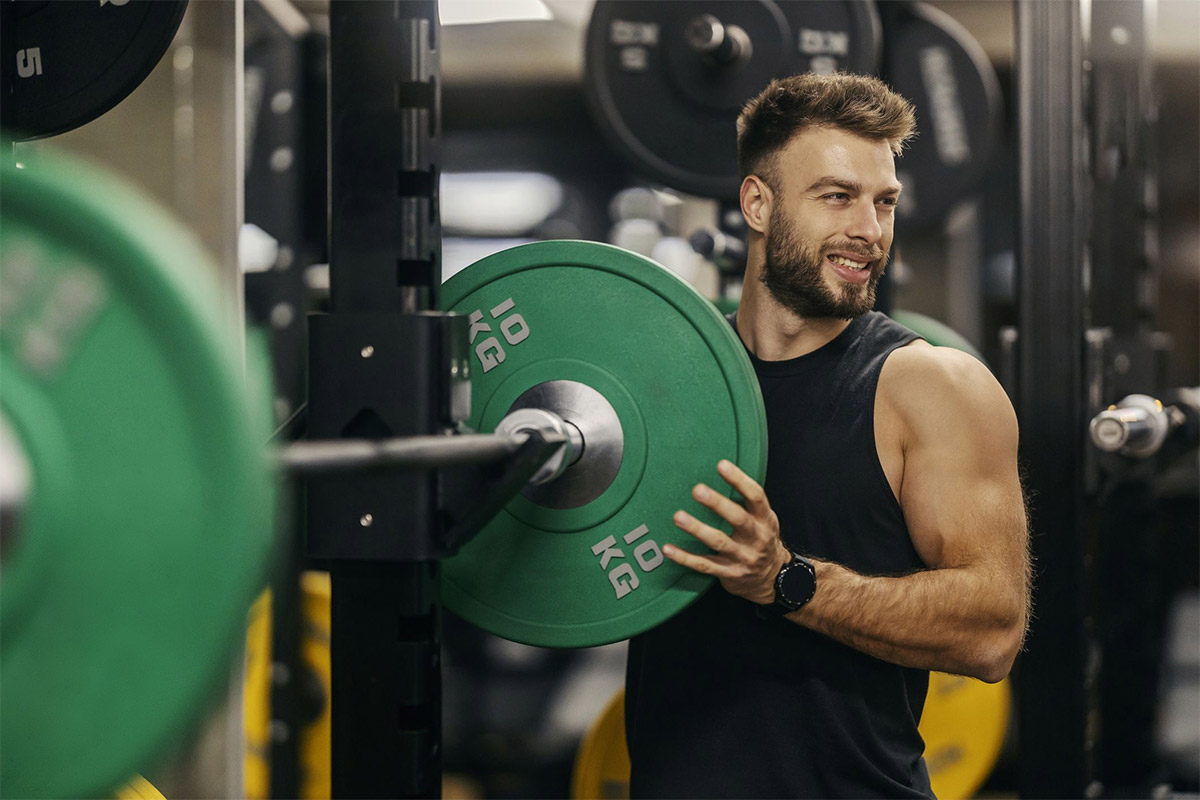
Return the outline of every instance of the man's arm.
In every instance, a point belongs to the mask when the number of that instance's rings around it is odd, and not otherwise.
[[[1029,568],[1024,504],[1017,472],[1017,425],[1010,402],[985,367],[970,356],[941,348],[911,347],[900,349],[890,357],[880,378],[877,419],[893,414],[904,462],[898,495],[914,545],[929,569],[898,577],[863,576],[841,565],[814,560],[818,589],[812,600],[787,618],[869,654],[902,665],[969,675],[995,682],[1007,675],[1022,643],[1028,618]],[[729,462],[722,462],[717,471],[747,500],[744,507],[700,485],[692,495],[734,526],[730,537],[680,511],[675,523],[714,550],[713,556],[698,556],[668,545],[663,553],[675,562],[718,578],[728,591],[757,603],[772,602],[774,574],[790,557],[779,536],[777,520],[761,487]]]

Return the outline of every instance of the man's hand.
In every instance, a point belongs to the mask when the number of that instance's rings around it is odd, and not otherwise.
[[[761,486],[731,462],[723,459],[717,466],[719,475],[745,499],[744,507],[701,483],[692,490],[693,498],[710,509],[732,526],[731,536],[703,523],[680,509],[673,517],[675,525],[709,547],[714,553],[710,556],[697,555],[668,544],[663,547],[663,554],[672,561],[701,573],[716,577],[727,591],[758,604],[772,603],[775,595],[774,580],[782,566],[791,560],[791,554],[781,540],[778,521]]]

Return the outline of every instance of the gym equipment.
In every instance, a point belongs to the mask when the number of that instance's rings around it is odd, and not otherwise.
[[[982,178],[1001,134],[1002,109],[999,82],[994,69],[979,44],[951,16],[925,3],[880,3],[884,45],[883,78],[915,106],[919,135],[910,142],[897,162],[897,173],[904,186],[904,199],[897,207],[897,216],[905,228],[920,228],[941,220],[952,206],[974,191]]]
[[[181,738],[217,687],[268,557],[274,500],[268,451],[270,395],[258,364],[241,376],[237,344],[219,324],[220,306],[207,282],[214,270],[190,238],[142,197],[91,167],[66,158],[3,166],[0,266],[4,321],[0,359],[0,451],[26,475],[6,490],[4,522],[2,745],[7,759],[0,790],[4,795],[51,796],[103,793]],[[548,243],[509,251],[463,273],[446,288],[448,303],[464,309],[476,334],[470,363],[454,364],[475,373],[476,425],[495,430],[512,409],[521,411],[511,434],[300,443],[274,458],[300,472],[384,463],[412,467],[506,457],[534,435],[563,454],[559,478],[529,487],[482,537],[447,567],[449,603],[501,635],[565,647],[623,639],[662,620],[692,599],[708,580],[665,563],[659,546],[676,534],[668,518],[695,481],[708,480],[718,458],[731,457],[761,481],[765,457],[765,422],[752,371],[735,334],[703,297],[661,267],[617,248],[589,243]],[[528,433],[520,419],[539,409],[559,430]],[[475,587],[475,571],[495,565],[498,578]],[[622,300],[617,307],[582,302],[610,292]],[[122,729],[122,737],[97,736],[90,723]],[[525,600],[489,595],[516,586]]]
[[[3,309],[0,442],[8,460],[25,467],[26,481],[6,497],[3,533],[4,717],[0,727],[7,759],[2,793],[35,796],[102,792],[180,737],[223,676],[223,663],[262,574],[270,539],[273,494],[266,452],[270,391],[232,367],[240,358],[204,278],[213,270],[188,237],[140,197],[89,167],[67,160],[4,167],[0,247]],[[433,466],[507,456],[536,435],[559,457],[445,567],[446,605],[494,633],[537,645],[586,646],[625,638],[657,624],[691,601],[709,580],[666,563],[660,543],[699,548],[667,519],[696,481],[710,481],[716,460],[731,457],[761,482],[765,465],[765,421],[752,369],[734,332],[702,295],[653,262],[611,246],[585,242],[546,242],[504,251],[459,274],[444,286],[445,305],[466,317],[467,361],[452,361],[462,377],[471,372],[476,407],[468,422],[488,434],[306,443],[290,446],[279,459],[295,471]],[[98,737],[86,726],[59,726],[68,709],[79,719],[120,723],[124,737]],[[125,655],[134,647],[148,654],[131,665]],[[88,664],[85,676],[57,666]]]
[[[148,76],[169,46],[186,10],[187,0],[116,0],[53,2],[17,0],[4,4],[2,51],[4,101],[0,125],[10,135],[26,140],[59,134],[94,120],[124,99]]]
[[[1030,797],[1083,797],[1097,786],[1097,688],[1102,662],[1094,619],[1098,580],[1091,554],[1101,552],[1081,489],[1088,480],[1084,437],[1094,383],[1089,364],[1091,273],[1085,245],[1092,223],[1089,211],[1093,187],[1084,180],[1091,157],[1088,139],[1089,72],[1082,3],[1016,3],[1014,72],[1017,77],[1017,147],[1020,154],[1017,262],[1025,267],[1017,271],[1017,338],[1002,372],[1011,377],[1009,390],[1021,427],[1020,458],[1024,481],[1036,494],[1035,512],[1030,517],[1032,558],[1038,566],[1038,614],[1029,631],[1021,661],[1022,680],[1018,710],[1020,751],[1018,793]]]
[[[142,776],[137,776],[115,793],[116,800],[166,800],[160,791]]]
[[[0,732],[0,795],[27,797],[101,796],[184,736],[222,682],[254,593],[261,584],[271,542],[275,491],[262,446],[271,431],[269,394],[251,369],[243,376],[239,346],[219,322],[222,308],[210,279],[215,270],[192,236],[139,194],[89,165],[65,158],[0,164],[0,405],[7,459],[23,465],[28,480],[6,503],[2,534]]]
[[[669,542],[694,551],[701,545],[675,528],[670,517],[698,481],[721,487],[714,465],[722,458],[731,458],[759,482],[764,478],[766,450],[765,417],[753,370],[736,333],[705,298],[670,272],[640,256],[605,244],[556,241],[520,246],[483,259],[443,284],[443,307],[469,317],[472,410],[468,425],[488,433],[514,412],[536,408],[556,414],[582,438],[582,454],[555,481],[527,487],[456,556],[444,563],[442,594],[446,607],[492,633],[531,645],[581,647],[621,640],[651,627],[688,605],[711,581],[664,559],[660,545]]]
[[[330,642],[331,629],[330,610],[331,587],[328,573],[309,571],[301,575],[303,629],[301,636],[302,674],[288,675],[287,680],[299,682],[305,713],[300,714],[300,729],[288,731],[288,735],[298,737],[300,762],[298,796],[304,800],[318,800],[331,796],[330,738],[331,724],[329,689],[331,685]],[[266,800],[269,796],[271,764],[268,758],[272,729],[270,701],[272,677],[271,628],[271,594],[265,592],[255,603],[247,630],[247,653],[245,687],[244,720],[246,738],[245,789],[248,800]]]
[[[698,229],[690,235],[689,242],[694,251],[715,265],[723,273],[739,275],[745,272],[747,256],[745,240],[741,237],[727,232],[715,226]]]
[[[965,677],[933,672],[919,729],[926,744],[925,755],[934,795],[947,798],[966,798],[974,796],[992,771],[1000,755],[1010,718],[1011,690],[1008,679],[992,685]],[[622,689],[607,704],[583,738],[573,768],[570,796],[576,800],[619,800],[629,797],[630,762],[625,738],[624,693]]]
[[[1192,429],[1188,438],[1194,441],[1196,412],[1195,390],[1182,389],[1169,393],[1174,396],[1166,401],[1143,394],[1132,394],[1093,417],[1089,424],[1089,434],[1092,442],[1098,449],[1138,459],[1147,458],[1157,453],[1175,430],[1188,427]]]
[[[743,105],[775,78],[806,71],[829,73],[839,70],[873,73],[879,63],[880,27],[874,4],[857,0],[674,0],[670,2],[645,2],[641,0],[597,0],[585,40],[585,83],[595,117],[615,148],[646,175],[676,189],[702,196],[734,199],[738,191],[735,121]]]
[[[1089,434],[1094,446],[1105,452],[1116,452],[1136,458],[1143,458],[1155,454],[1164,442],[1171,427],[1171,420],[1161,401],[1144,394],[1132,394],[1096,415],[1089,423]]]
[[[1008,679],[996,684],[987,684],[971,678],[934,672],[930,676],[929,689],[919,728],[926,745],[925,758],[935,796],[947,798],[972,798],[990,775],[1000,756],[1011,714],[1012,692]]]
[[[623,688],[610,699],[582,739],[573,767],[570,797],[574,800],[621,800],[629,797],[629,785],[631,766],[625,734],[624,693]]]

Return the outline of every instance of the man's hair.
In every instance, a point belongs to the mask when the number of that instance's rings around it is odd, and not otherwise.
[[[868,139],[886,141],[894,154],[899,155],[905,142],[915,134],[915,115],[912,105],[876,77],[843,73],[828,75],[804,73],[773,81],[761,93],[745,105],[737,121],[738,165],[741,178],[755,173],[773,185],[772,164],[774,155],[796,135],[809,128],[823,126],[834,127]]]

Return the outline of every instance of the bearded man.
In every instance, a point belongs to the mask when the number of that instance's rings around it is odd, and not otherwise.
[[[762,487],[727,460],[716,469],[744,501],[736,502],[701,484],[692,498],[730,523],[728,536],[680,509],[674,523],[713,551],[697,555],[669,545],[663,551],[672,561],[718,579],[714,587],[683,612],[631,642],[627,670],[626,721],[633,797],[932,797],[918,728],[931,669],[997,682],[1007,675],[1022,644],[1029,616],[1030,572],[1025,511],[1017,466],[1018,425],[1008,397],[984,365],[961,351],[935,347],[871,308],[893,237],[895,210],[902,194],[894,163],[915,127],[912,106],[874,77],[802,75],[774,82],[746,106],[738,121],[741,209],[748,227],[748,265],[735,326],[756,370],[766,407],[769,437],[768,478]]]

